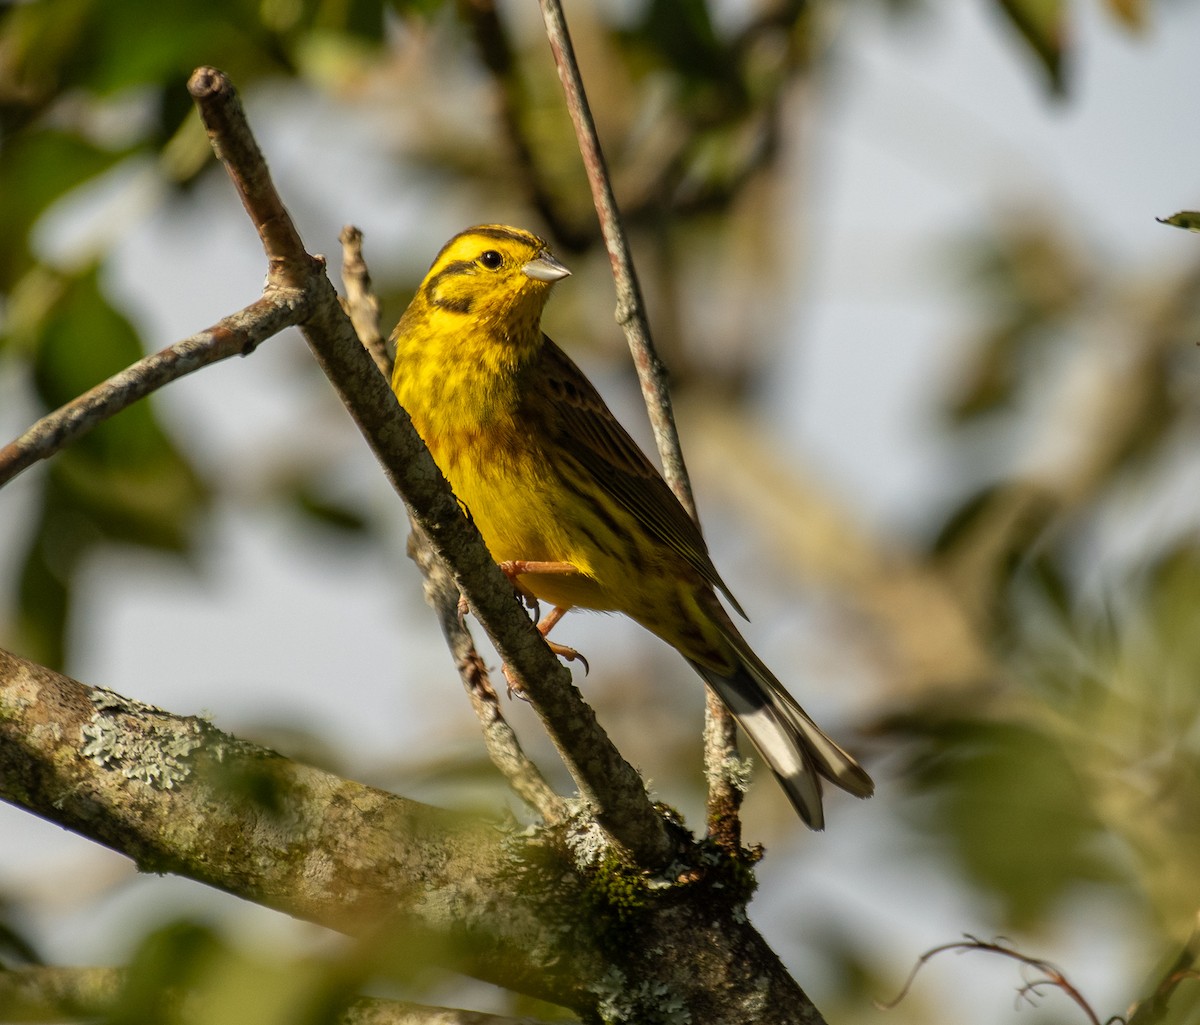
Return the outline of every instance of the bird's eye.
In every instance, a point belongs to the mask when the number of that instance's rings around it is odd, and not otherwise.
[[[498,251],[492,250],[487,250],[482,253],[478,260],[485,268],[493,270],[497,269],[503,264],[503,257]]]

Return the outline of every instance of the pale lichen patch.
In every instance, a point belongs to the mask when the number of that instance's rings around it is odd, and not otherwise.
[[[156,789],[171,790],[191,774],[190,755],[205,742],[197,723],[180,724],[178,720],[156,721],[160,710],[128,699],[102,688],[95,688],[88,695],[96,709],[91,719],[80,728],[84,742],[82,754],[101,767],[119,771],[127,778],[139,781]]]

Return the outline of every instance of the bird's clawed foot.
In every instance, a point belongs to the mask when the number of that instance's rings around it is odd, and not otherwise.
[[[500,569],[510,581],[521,600],[537,616],[541,610],[536,596],[517,578],[524,574],[563,575],[579,574],[579,570],[572,564],[560,562],[542,562],[522,560],[509,560],[498,564]],[[586,676],[590,671],[588,660],[575,649],[546,639],[546,643],[553,653],[568,662],[579,661],[583,666]],[[565,614],[568,609],[556,606],[536,625],[544,639]],[[519,682],[506,663],[500,667],[505,679],[509,696],[528,700]],[[460,595],[458,609],[460,619],[464,617],[470,609],[465,596]]]
[[[547,640],[547,645],[555,655],[569,662],[578,661],[582,663],[586,675],[590,672],[588,660],[580,653],[571,647]],[[529,700],[515,675],[511,672],[507,663],[503,663],[500,668],[506,682],[508,695],[510,699],[515,697],[525,701]]]
[[[547,644],[553,653],[568,662],[579,661],[582,665],[587,676],[590,671],[590,667],[587,659],[579,652],[571,647],[547,640]]]
[[[511,671],[507,663],[502,663],[501,667],[501,671],[506,683],[507,692],[509,699],[518,698],[529,703],[529,699],[519,681]]]
[[[590,667],[586,658],[575,649],[549,640],[547,636],[551,630],[566,613],[567,609],[556,607],[538,623],[538,630],[546,640],[547,644],[556,655],[569,662],[580,661],[584,668],[586,676],[590,671]]]
[[[590,666],[586,658],[576,650],[548,639],[548,634],[568,610],[561,607],[555,607],[538,623],[537,628],[546,640],[547,645],[554,654],[569,662],[578,661],[582,663],[586,676],[590,671]],[[520,685],[505,663],[501,669],[507,683],[510,699],[514,696],[527,700]]]

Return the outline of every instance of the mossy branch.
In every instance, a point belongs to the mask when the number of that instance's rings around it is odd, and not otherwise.
[[[390,932],[425,938],[431,958],[487,980],[569,1006],[586,1006],[588,998],[579,981],[602,970],[601,960],[582,929],[577,937],[549,914],[555,901],[571,899],[570,890],[548,895],[515,872],[526,843],[487,824],[334,776],[225,734],[200,718],[179,716],[75,681],[0,649],[0,797],[130,857],[141,870],[180,875],[353,936],[385,938]],[[546,963],[551,948],[562,971]]]
[[[617,1021],[706,1021],[715,1025],[820,1023],[820,1016],[745,917],[744,903],[753,887],[743,864],[709,849],[692,850],[671,872],[653,876],[622,861],[585,818],[573,829],[519,835],[311,768],[224,733],[202,719],[177,715],[80,683],[0,649],[0,797],[132,858],[143,871],[174,873],[361,939],[362,955],[382,973],[396,958],[419,958],[595,1016]]]

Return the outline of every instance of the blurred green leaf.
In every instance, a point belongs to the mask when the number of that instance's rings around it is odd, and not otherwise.
[[[0,148],[0,194],[6,198],[0,205],[0,228],[6,243],[0,250],[0,291],[9,291],[32,264],[28,235],[36,221],[49,206],[70,190],[111,167],[124,157],[124,153],[103,149],[88,142],[76,134],[52,130],[16,134]]]
[[[648,0],[639,29],[640,39],[658,59],[664,62],[685,82],[695,86],[705,83],[718,85],[725,97],[743,99],[737,74],[737,61],[728,44],[720,38],[714,26],[706,0]]]
[[[1147,579],[1149,595],[1149,610],[1164,648],[1172,653],[1174,657],[1200,671],[1200,630],[1196,630],[1196,616],[1200,606],[1200,546],[1194,538],[1186,538],[1162,554],[1149,568]]]
[[[1067,38],[1066,11],[1063,0],[996,0],[997,6],[1015,28],[1020,36],[1045,70],[1053,93],[1061,95],[1065,92],[1063,61]]]
[[[331,498],[322,493],[320,489],[309,486],[305,486],[295,490],[294,499],[296,506],[306,517],[323,526],[348,535],[365,535],[371,527],[371,520],[363,510],[348,503]]]
[[[1033,927],[1077,882],[1113,879],[1112,869],[1096,855],[1102,833],[1073,765],[1053,736],[1026,724],[957,718],[941,720],[927,719],[911,728],[921,743],[911,779],[915,788],[933,800],[924,817],[926,827],[945,837],[972,882],[999,900],[1005,927]]]
[[[7,6],[0,14],[0,46],[6,55],[0,73],[0,117],[7,134],[71,83],[62,77],[63,71],[79,73],[84,70],[76,59],[76,49],[86,32],[95,0],[58,0],[52,5],[44,1],[40,3],[18,3]]]
[[[77,515],[62,497],[61,490],[51,476],[44,486],[41,507],[20,568],[17,585],[17,624],[21,647],[25,653],[49,666],[63,666],[65,662],[65,639],[72,598],[71,585],[83,553],[96,537],[85,517]]]
[[[208,492],[191,465],[159,426],[149,402],[143,400],[97,427],[51,460],[43,488],[41,508],[22,566],[19,594],[19,617],[30,653],[52,665],[62,665],[64,632],[70,608],[73,579],[87,553],[98,544],[115,541],[180,553],[188,552],[195,518],[207,505]],[[47,408],[57,408],[140,358],[141,348],[132,326],[103,296],[94,268],[74,277],[58,277],[39,324],[25,326],[34,348],[34,381],[39,396]]]
[[[1012,408],[1043,366],[1039,350],[1066,337],[1070,319],[1084,306],[1092,288],[1092,271],[1074,244],[1050,219],[1030,212],[1005,221],[951,247],[954,267],[966,267],[965,285],[971,300],[981,311],[982,328],[966,343],[971,353],[946,405],[954,422],[965,422],[1002,408]]]
[[[177,921],[149,934],[141,943],[130,964],[125,985],[117,1001],[105,1018],[105,1025],[167,1025],[181,1020],[180,1007],[185,988],[200,981],[222,955],[223,945],[210,928],[192,921]]]
[[[26,934],[8,919],[12,911],[8,901],[0,898],[0,972],[17,964],[44,964],[33,942]]]
[[[1181,211],[1166,218],[1156,218],[1160,223],[1185,229],[1191,231],[1200,231],[1200,212],[1194,211]]]

